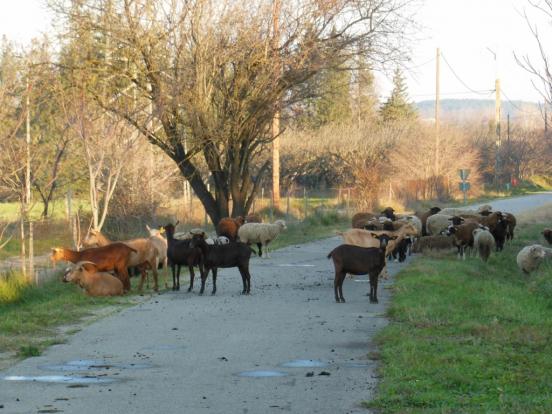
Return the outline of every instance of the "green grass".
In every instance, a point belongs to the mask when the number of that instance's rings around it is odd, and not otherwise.
[[[334,212],[327,212],[323,213],[318,213],[311,216],[306,220],[301,222],[293,222],[287,223],[287,229],[278,236],[270,245],[270,249],[278,249],[290,245],[299,244],[334,236],[336,230],[342,230],[350,226],[350,219],[346,217],[340,217]]]
[[[75,285],[62,283],[58,278],[38,287],[23,281],[21,276],[16,274],[0,277],[0,353],[4,352],[15,353],[20,357],[35,356],[41,353],[47,346],[63,341],[58,332],[57,328],[63,325],[72,324],[81,320],[85,317],[94,315],[97,310],[109,306],[120,307],[134,303],[136,299],[131,296],[108,298],[93,298],[86,295]]]
[[[552,266],[546,263],[531,277],[522,276],[515,262],[515,256],[523,245],[543,242],[540,234],[543,224],[527,224],[520,226],[515,242],[498,255],[493,255],[487,264],[474,257],[460,262],[452,255],[419,258],[399,274],[394,289],[393,301],[388,311],[392,323],[377,336],[382,364],[380,369],[381,379],[376,398],[364,405],[384,413],[552,413]],[[549,215],[544,223],[551,224]]]
[[[20,206],[19,202],[2,202],[0,205],[0,222],[13,222],[19,220],[20,214]],[[50,212],[50,219],[65,219],[66,215],[66,203],[64,198],[60,198],[52,201],[49,208]],[[72,205],[73,213],[75,213],[81,206],[85,213],[90,213],[90,202],[86,199],[73,199]],[[33,220],[40,220],[43,209],[43,202],[38,201],[32,205],[30,216]]]

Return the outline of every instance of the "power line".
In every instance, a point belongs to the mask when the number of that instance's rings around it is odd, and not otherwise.
[[[432,57],[432,58],[426,61],[415,66],[409,67],[408,68],[409,70],[416,69],[420,67],[424,66],[435,61],[435,57]]]
[[[440,95],[442,96],[463,95],[468,94],[471,92],[461,91],[458,91],[454,92],[441,92]],[[427,94],[417,94],[409,95],[413,97],[419,97],[432,96],[436,95],[433,93],[429,93]],[[487,95],[493,91],[485,90],[479,90],[479,95]]]
[[[501,89],[501,91],[504,96],[511,105],[520,112],[523,113],[532,115],[538,113],[540,113],[541,112],[536,110],[534,111],[528,111],[524,109],[523,109],[514,103],[505,92],[504,89]]]
[[[480,95],[486,95],[490,94],[495,91],[493,90],[486,90],[486,92],[482,92],[474,89],[468,86],[458,75],[447,60],[443,53],[441,53],[441,58],[442,56],[443,60],[448,67],[459,82],[466,88],[473,93]]]

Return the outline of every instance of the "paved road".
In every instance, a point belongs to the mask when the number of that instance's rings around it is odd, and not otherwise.
[[[373,335],[387,323],[383,313],[389,301],[389,280],[379,287],[379,305],[368,304],[366,277],[345,280],[344,293],[347,303],[335,304],[333,297],[333,269],[325,255],[341,241],[335,237],[312,243],[285,248],[274,252],[271,259],[253,258],[252,263],[252,296],[240,296],[241,282],[237,272],[231,269],[220,271],[217,295],[200,297],[195,293],[166,293],[93,324],[73,336],[67,344],[53,346],[42,356],[28,359],[3,372],[0,376],[78,376],[77,381],[114,380],[106,384],[79,384],[0,381],[0,413],[62,412],[67,413],[267,413],[273,412],[312,413],[365,413],[359,402],[371,399],[376,382],[376,362],[369,359],[369,353],[374,350]],[[552,201],[552,193],[491,203],[496,207],[516,213]],[[274,370],[286,376],[261,378],[241,377],[238,373],[252,370]],[[317,367],[283,367],[284,363],[298,359],[318,361],[328,365]],[[83,360],[92,360],[95,367],[82,371]],[[81,361],[81,365],[57,366],[71,361]],[[400,266],[392,263],[389,272],[395,274]]]

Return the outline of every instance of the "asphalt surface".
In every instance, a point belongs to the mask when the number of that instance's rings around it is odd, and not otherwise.
[[[0,413],[224,413],[366,413],[360,402],[372,399],[377,380],[377,361],[370,359],[376,349],[373,340],[374,334],[388,323],[383,314],[390,299],[389,287],[393,278],[380,284],[378,293],[380,304],[370,304],[366,295],[369,287],[366,276],[347,278],[344,284],[345,304],[335,304],[333,292],[333,265],[326,255],[342,241],[335,237],[275,251],[270,259],[253,258],[251,263],[252,285],[250,296],[241,296],[241,278],[235,269],[223,269],[219,271],[217,296],[198,296],[198,285],[192,294],[185,290],[156,295],[150,300],[92,324],[70,338],[68,343],[51,347],[42,356],[27,359],[0,374]],[[552,201],[552,193],[486,203],[514,214]],[[57,376],[61,383],[9,380],[21,377]],[[247,377],[252,371],[274,371],[279,377]],[[315,367],[289,367],[284,364],[297,360],[304,360]],[[389,263],[389,271],[393,276],[404,264]],[[108,383],[85,383],[95,381],[113,381]],[[210,280],[205,291],[210,292]]]

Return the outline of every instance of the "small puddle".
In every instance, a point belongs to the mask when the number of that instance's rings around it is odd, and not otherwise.
[[[55,383],[72,384],[103,384],[112,383],[116,381],[110,378],[91,376],[66,376],[50,375],[48,376],[6,376],[1,379],[8,381],[31,382]]]
[[[326,367],[329,365],[328,364],[324,362],[319,360],[303,359],[296,359],[298,360],[293,360],[282,364],[280,365],[281,367],[290,368],[317,368]]]
[[[100,360],[73,360],[75,361],[70,361],[64,364],[56,364],[39,366],[39,369],[50,371],[76,372],[116,369],[142,369],[151,368],[152,364],[142,363],[112,363]]]
[[[264,370],[254,370],[252,371],[247,371],[239,372],[237,375],[241,377],[264,378],[271,377],[283,377],[288,375],[288,373],[282,371]]]

